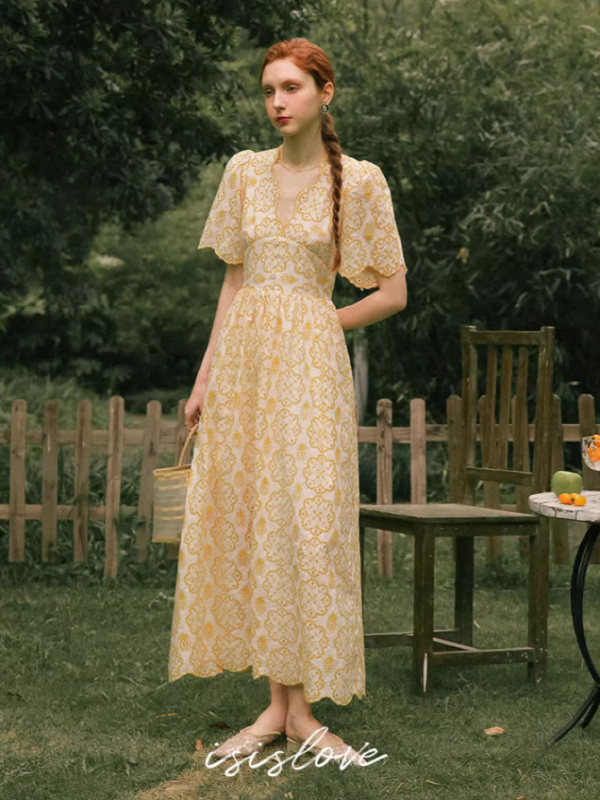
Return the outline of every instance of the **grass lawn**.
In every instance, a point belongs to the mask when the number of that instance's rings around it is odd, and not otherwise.
[[[201,738],[207,750],[253,720],[269,701],[268,679],[226,672],[210,679],[187,676],[169,685],[166,674],[175,572],[153,585],[103,587],[85,582],[69,587],[30,582],[0,589],[0,664],[2,673],[0,716],[0,797],[4,800],[152,800],[156,798],[294,798],[430,798],[472,800],[562,800],[595,797],[599,781],[597,755],[600,743],[600,713],[585,732],[577,728],[556,744],[546,743],[575,713],[593,686],[579,653],[571,623],[569,591],[571,567],[551,564],[549,666],[545,685],[536,687],[527,681],[525,664],[441,669],[432,675],[432,693],[422,700],[412,694],[410,648],[366,650],[367,696],[341,707],[326,699],[312,706],[316,718],[359,750],[366,741],[389,757],[368,767],[341,770],[333,764],[296,771],[289,762],[277,777],[243,763],[237,775],[225,776],[226,765],[209,770],[194,745]],[[476,539],[476,646],[513,646],[526,643],[527,566],[517,558],[517,543],[506,538],[501,568],[490,570],[485,563],[485,539]],[[366,632],[412,628],[412,539],[398,536],[394,540],[394,578],[382,579],[377,576],[375,531],[367,531]],[[436,565],[436,626],[451,626],[453,590],[449,541],[438,542]],[[598,566],[590,566],[586,592],[586,630],[592,658],[600,655],[597,607],[600,602]],[[484,732],[494,725],[506,731],[495,737]],[[265,756],[282,745],[265,747]]]

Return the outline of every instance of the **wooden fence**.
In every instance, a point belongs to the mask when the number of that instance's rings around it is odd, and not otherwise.
[[[47,400],[42,429],[28,429],[26,424],[27,404],[25,399],[13,400],[11,426],[0,429],[0,444],[10,444],[9,503],[0,504],[0,519],[9,519],[9,562],[23,562],[25,550],[25,520],[42,520],[41,560],[51,563],[57,540],[57,520],[70,520],[73,526],[73,558],[77,563],[86,559],[89,520],[105,523],[105,577],[117,577],[119,552],[117,528],[121,512],[137,514],[136,557],[141,561],[146,560],[151,542],[153,475],[161,453],[172,453],[172,464],[177,461],[187,435],[184,423],[185,400],[179,401],[177,421],[163,421],[160,401],[148,402],[143,428],[124,428],[124,398],[115,395],[108,402],[108,428],[92,430],[92,403],[86,399],[78,403],[76,429],[58,430],[58,400]],[[426,503],[426,445],[430,442],[448,443],[451,502],[456,470],[452,444],[448,439],[449,422],[460,417],[461,398],[453,394],[447,401],[447,424],[426,424],[426,404],[419,397],[410,401],[409,427],[393,426],[391,400],[381,399],[377,404],[376,426],[358,426],[358,440],[377,445],[377,486],[375,503],[392,503],[392,445],[398,443],[410,446],[410,503]],[[564,442],[580,442],[581,437],[600,432],[595,420],[594,397],[581,394],[578,405],[579,423],[562,424],[559,399],[555,394],[552,472],[564,468]],[[137,507],[124,506],[120,503],[124,448],[141,448],[142,456]],[[71,504],[57,504],[58,450],[61,445],[74,445],[74,498]],[[42,445],[42,504],[26,504],[26,445]],[[93,448],[99,448],[107,454],[106,494],[104,505],[91,506],[89,500],[90,455]],[[555,520],[553,532],[553,553],[555,563],[568,564],[570,559],[569,522]],[[391,575],[391,533],[378,531],[379,574]],[[583,465],[584,489],[600,489],[600,474]],[[488,557],[496,556],[502,543],[496,539],[489,544]],[[168,558],[177,558],[178,545],[167,545]],[[529,424],[529,442],[533,441],[534,424]],[[600,563],[597,548],[591,563]],[[517,504],[501,506],[513,510]],[[509,442],[513,434],[509,424]],[[477,441],[481,432],[477,425]]]

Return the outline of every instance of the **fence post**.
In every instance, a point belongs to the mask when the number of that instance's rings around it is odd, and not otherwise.
[[[124,411],[124,401],[122,397],[114,396],[109,399],[109,412],[107,454],[107,471],[105,513],[105,563],[104,578],[115,579],[117,575],[119,556],[119,552],[116,523],[119,517],[124,435],[123,429]]]
[[[12,406],[11,434],[10,453],[10,489],[9,512],[9,561],[24,561],[25,503],[25,464],[26,442],[26,424],[27,402],[23,399],[14,399]]]
[[[92,402],[86,399],[79,402],[77,408],[77,420],[75,450],[75,469],[74,482],[73,549],[75,562],[82,562],[86,559],[87,551],[89,515],[89,484],[90,458],[92,446]]]
[[[136,532],[136,560],[141,562],[147,560],[148,550],[148,545],[151,539],[153,491],[153,470],[158,467],[159,453],[160,430],[162,413],[162,407],[160,402],[155,400],[147,402],[143,439],[143,448],[140,483],[140,491],[138,505],[138,524]]]
[[[56,561],[57,529],[57,469],[58,447],[58,401],[54,399],[48,399],[45,404],[42,437],[42,506],[41,511],[42,533],[41,549],[43,562]]]

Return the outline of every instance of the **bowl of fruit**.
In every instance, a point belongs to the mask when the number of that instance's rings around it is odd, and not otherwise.
[[[582,457],[587,466],[596,471],[600,471],[600,434],[593,434],[595,435],[587,436],[582,438]]]

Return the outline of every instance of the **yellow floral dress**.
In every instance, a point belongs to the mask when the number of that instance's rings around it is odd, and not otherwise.
[[[211,247],[225,263],[244,263],[244,283],[226,312],[216,341],[193,453],[179,556],[168,670],[169,682],[189,673],[208,678],[225,670],[269,677],[286,685],[302,683],[308,704],[327,696],[341,706],[366,693],[358,527],[359,499],[358,446],[352,370],[344,333],[331,297],[336,276],[333,267],[331,175],[328,161],[321,161],[318,179],[298,192],[292,217],[286,224],[278,218],[279,182],[271,170],[282,146],[267,151],[239,151],[228,162],[197,248]],[[341,275],[362,289],[378,287],[370,268],[388,276],[406,267],[387,182],[379,166],[343,154]]]

